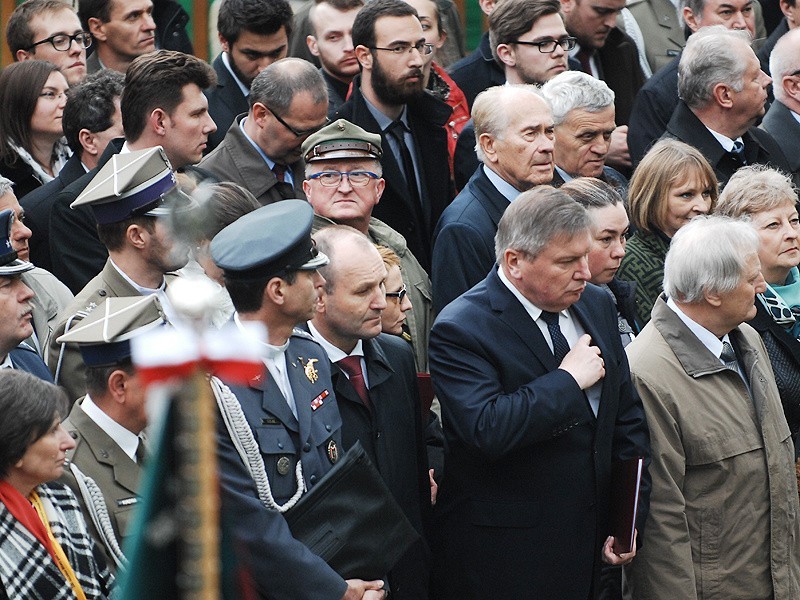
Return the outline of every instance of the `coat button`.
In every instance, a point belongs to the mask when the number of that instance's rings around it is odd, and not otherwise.
[[[311,448],[311,444],[307,443],[302,448],[305,453],[310,452]]]
[[[99,296],[104,297],[108,294],[107,293],[105,290],[101,289],[102,290],[98,290],[98,292],[97,292]]]
[[[333,428],[329,425],[326,425],[325,427],[326,431],[330,432],[332,429]]]
[[[316,475],[312,475],[309,480],[312,485],[316,483],[317,479]]]
[[[283,449],[284,447],[283,443],[279,442],[278,443],[277,445],[279,449]]]

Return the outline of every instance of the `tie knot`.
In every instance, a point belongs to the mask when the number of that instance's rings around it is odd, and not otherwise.
[[[557,324],[559,318],[559,314],[552,312],[543,310],[541,313],[541,317],[549,327],[550,326]]]
[[[337,364],[351,377],[356,374],[361,374],[361,357],[357,355],[351,355],[337,361]]]
[[[280,182],[284,182],[285,180],[286,166],[278,163],[274,163],[272,170],[276,178]]]
[[[725,364],[738,361],[737,360],[735,352],[733,348],[729,342],[725,341],[720,355],[720,358]]]
[[[403,121],[399,119],[397,119],[390,124],[387,129],[391,132],[399,136],[403,136],[408,129]]]

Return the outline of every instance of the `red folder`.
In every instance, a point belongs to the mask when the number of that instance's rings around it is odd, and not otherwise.
[[[617,555],[630,552],[633,548],[636,519],[638,511],[640,488],[644,465],[644,461],[642,457],[621,461],[615,461],[612,466],[612,480],[610,508],[610,534],[615,538],[613,550]]]

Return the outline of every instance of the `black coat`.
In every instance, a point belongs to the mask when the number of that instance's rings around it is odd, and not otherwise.
[[[710,163],[722,187],[736,170],[743,165],[726,151],[685,103],[680,101],[669,123],[663,137],[677,139],[697,148]],[[767,132],[752,126],[742,137],[747,165],[762,164],[790,172],[788,163],[779,145]]]
[[[65,187],[52,201],[49,224],[50,230],[49,240],[53,274],[67,286],[74,294],[78,294],[91,279],[101,271],[108,257],[108,251],[98,237],[95,218],[91,209],[86,205],[71,209],[70,205],[85,189],[102,166],[115,154],[119,153],[124,143],[124,138],[116,138],[110,142],[101,156],[96,167]]]
[[[618,125],[625,125],[629,123],[635,97],[645,82],[645,78],[639,63],[639,56],[634,41],[620,29],[614,28],[609,34],[603,47],[596,50],[596,55],[599,60],[600,78],[615,92],[615,120]]]
[[[16,197],[20,198],[26,195],[42,186],[41,182],[34,174],[32,167],[20,159],[17,159],[12,165],[8,165],[5,161],[0,160],[0,176],[7,178],[13,183],[12,189]]]
[[[777,100],[772,103],[761,124],[761,128],[771,135],[780,147],[788,162],[789,173],[793,176],[794,185],[800,189],[800,125],[791,112],[784,104]]]
[[[209,136],[206,150],[206,154],[210,153],[223,139],[237,116],[249,111],[248,101],[242,92],[238,84],[224,64],[220,54],[213,62],[213,67],[217,75],[217,85],[204,91],[208,101],[208,110],[217,127],[216,131]]]
[[[52,267],[49,238],[49,223],[51,209],[57,195],[68,185],[75,181],[86,173],[79,156],[74,153],[63,167],[58,176],[43,186],[36,189],[19,199],[20,204],[25,212],[25,223],[31,230],[32,234],[29,242],[30,254],[30,261],[39,267],[51,271]]]
[[[448,70],[449,74],[464,93],[470,110],[477,95],[481,92],[490,87],[504,84],[506,80],[504,71],[493,58],[489,41],[489,35],[487,31],[481,38],[480,45],[469,55],[453,64]]]
[[[423,193],[421,206],[409,199],[402,170],[390,149],[386,134],[382,132],[368,107],[359,87],[359,79],[355,78],[350,99],[343,105],[337,114],[337,118],[344,118],[370,132],[380,134],[384,151],[381,161],[386,186],[379,203],[373,210],[373,216],[384,222],[404,236],[411,251],[426,271],[430,273],[433,229],[446,206],[450,203],[454,196],[448,161],[446,131],[443,127],[452,112],[451,108],[426,92],[418,99],[408,105],[408,121],[415,143]]]
[[[153,11],[152,16],[156,26],[156,40],[158,48],[178,51],[188,54],[194,54],[192,43],[186,30],[190,19],[189,15],[179,2],[172,0],[153,0]]]

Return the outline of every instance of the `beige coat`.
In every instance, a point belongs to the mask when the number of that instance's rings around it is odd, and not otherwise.
[[[634,599],[797,600],[800,596],[800,528],[798,524],[798,495],[794,469],[794,450],[765,348],[758,334],[745,323],[729,334],[751,383],[752,401],[740,376],[722,366],[660,297],[653,310],[653,318],[636,340],[627,347],[633,381],[642,399],[650,429],[652,449],[650,510],[642,540],[643,546],[627,571]]]

